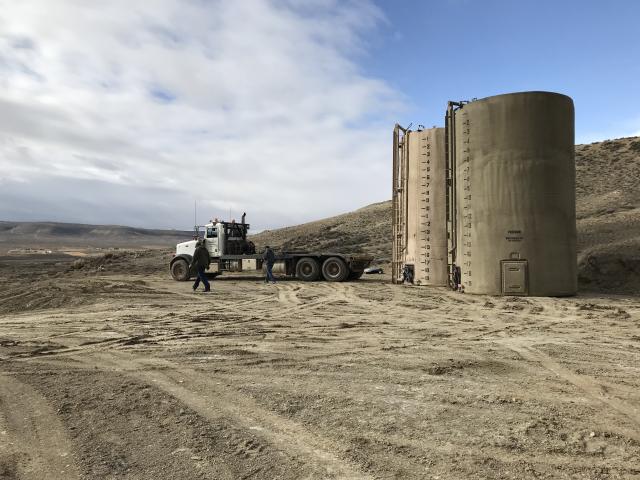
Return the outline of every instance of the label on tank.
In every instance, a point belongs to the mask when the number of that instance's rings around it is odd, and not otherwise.
[[[510,242],[518,242],[523,240],[523,235],[521,230],[508,230],[505,239]]]

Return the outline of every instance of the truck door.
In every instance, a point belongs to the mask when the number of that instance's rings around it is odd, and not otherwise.
[[[218,225],[210,225],[206,227],[205,236],[206,241],[205,242],[208,250],[211,257],[216,257],[220,256],[219,239]]]

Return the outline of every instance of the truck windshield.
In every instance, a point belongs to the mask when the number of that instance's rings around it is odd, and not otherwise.
[[[206,232],[206,237],[209,238],[217,238],[217,228],[215,227],[207,227]]]

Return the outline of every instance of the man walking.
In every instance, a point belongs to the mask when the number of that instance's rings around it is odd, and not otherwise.
[[[192,287],[194,292],[196,291],[201,281],[204,284],[205,292],[210,292],[210,284],[204,271],[210,267],[210,256],[203,239],[198,239],[196,243],[196,248],[194,252],[190,268],[195,268],[197,272],[197,277]]]
[[[269,282],[276,283],[272,271],[273,266],[275,262],[275,255],[273,251],[270,246],[266,246],[263,255],[263,260],[266,265],[266,272],[267,274],[265,279],[265,283]]]

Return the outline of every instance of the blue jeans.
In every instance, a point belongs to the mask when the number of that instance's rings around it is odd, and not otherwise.
[[[204,285],[205,287],[205,291],[210,289],[210,284],[207,278],[205,273],[205,269],[201,267],[199,267],[197,273],[197,277],[193,286],[194,291],[198,288],[201,280]]]
[[[272,281],[270,282],[275,282],[275,279],[272,272],[273,264],[267,264],[266,266],[266,270],[267,276],[265,280],[265,282]]]

